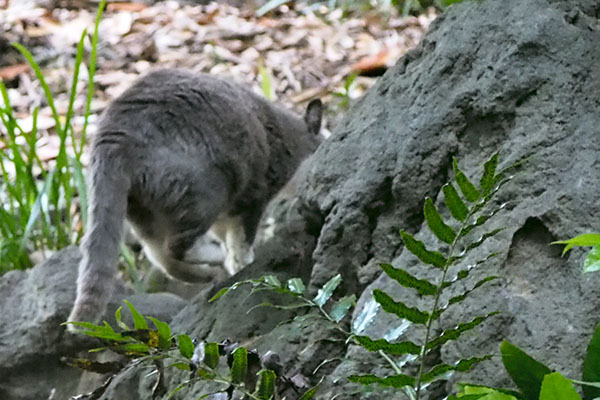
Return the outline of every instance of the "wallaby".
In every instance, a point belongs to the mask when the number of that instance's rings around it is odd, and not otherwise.
[[[175,69],[165,69],[153,72],[141,78],[107,107],[102,116],[92,144],[89,171],[89,223],[82,245],[83,257],[80,264],[75,305],[68,320],[96,322],[103,315],[114,285],[117,260],[126,219],[141,242],[149,259],[173,277],[189,282],[206,281],[225,275],[224,268],[230,276],[253,261],[252,245],[260,218],[267,203],[290,178],[301,161],[316,149],[319,143],[322,105],[318,99],[310,103],[303,119],[230,81]],[[210,227],[225,243],[226,256],[210,231]]]

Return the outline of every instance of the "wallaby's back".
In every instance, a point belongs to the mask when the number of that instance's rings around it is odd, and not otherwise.
[[[205,234],[216,221],[224,222],[223,238],[227,246],[228,258],[225,262],[228,273],[234,273],[242,265],[251,261],[249,244],[253,241],[260,216],[270,198],[285,184],[301,161],[317,147],[321,112],[320,103],[311,103],[304,119],[271,104],[239,85],[207,75],[197,75],[181,70],[166,69],[154,72],[142,78],[109,105],[102,117],[91,147],[89,225],[82,244],[83,258],[80,265],[76,303],[69,320],[97,320],[102,315],[111,292],[125,216],[144,244],[148,256],[173,276],[188,281],[209,280],[221,271],[213,265],[223,261],[211,253],[209,240]]]

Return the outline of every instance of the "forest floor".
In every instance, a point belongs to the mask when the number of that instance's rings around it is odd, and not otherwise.
[[[92,122],[109,101],[126,89],[136,77],[155,67],[181,67],[222,76],[232,76],[235,80],[245,82],[274,101],[279,101],[296,108],[313,98],[322,98],[329,110],[325,126],[331,129],[353,99],[361,96],[375,81],[374,76],[379,75],[417,44],[436,15],[433,9],[419,16],[401,17],[379,11],[351,12],[347,10],[300,4],[292,6],[283,5],[263,15],[255,9],[241,9],[223,4],[183,5],[174,0],[149,5],[133,2],[109,2],[100,23],[95,93],[92,105]],[[22,128],[26,130],[32,126],[32,110],[40,106],[37,124],[40,135],[38,154],[43,160],[51,160],[57,155],[59,141],[53,134],[54,120],[40,84],[25,60],[9,43],[20,42],[33,53],[52,91],[58,113],[64,115],[67,110],[77,44],[85,28],[91,38],[98,3],[89,0],[69,1],[71,8],[41,7],[42,0],[0,0],[0,78],[7,85],[10,102]],[[75,130],[82,125],[87,87],[87,70],[83,64],[75,105]],[[91,47],[88,39],[85,46],[88,53]]]

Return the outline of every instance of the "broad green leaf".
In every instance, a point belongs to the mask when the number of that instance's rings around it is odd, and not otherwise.
[[[319,387],[319,384],[318,384],[313,387],[309,389],[305,392],[302,395],[298,400],[310,400],[313,398],[317,391]]]
[[[451,245],[456,237],[456,233],[454,231],[450,226],[446,225],[434,204],[432,198],[426,197],[424,205],[424,216],[429,227],[439,240],[440,240]]]
[[[546,375],[543,379],[539,399],[540,400],[581,400],[581,398],[576,391],[572,382],[557,372]]]
[[[565,244],[566,246],[563,251],[563,255],[569,251],[569,250],[575,246],[581,246],[579,247],[590,246],[595,246],[600,245],[600,234],[596,233],[590,233],[586,234],[579,235],[571,239],[559,241],[555,241],[550,244]]]
[[[458,163],[455,157],[453,160],[453,166],[455,173],[455,179],[460,189],[466,200],[472,203],[476,202],[480,198],[480,194],[476,187],[474,186],[466,176],[458,167]]]
[[[129,355],[144,355],[148,354],[150,350],[149,346],[143,343],[125,343],[115,346],[111,346],[111,350],[119,353],[123,353]]]
[[[172,335],[170,327],[167,323],[159,320],[153,317],[148,317],[153,323],[157,329],[159,338],[159,347],[163,350],[169,350],[171,346],[171,337]]]
[[[439,364],[435,366],[429,371],[422,375],[421,382],[426,383],[434,381],[440,379],[446,380],[448,379],[446,374],[451,371],[464,372],[471,370],[475,365],[481,362],[491,359],[493,357],[490,355],[480,357],[475,357],[461,360],[453,365],[443,364]]]
[[[236,383],[240,383],[244,382],[247,374],[248,366],[248,356],[247,349],[243,347],[238,347],[232,354],[233,358],[233,362],[231,368],[231,376],[232,382]]]
[[[167,365],[169,366],[167,367],[173,367],[182,370],[190,371],[191,369],[189,364],[188,363],[180,362],[176,362],[172,364]]]
[[[305,289],[305,286],[303,282],[300,278],[292,278],[287,281],[287,285],[290,291],[294,293],[300,294],[304,293]]]
[[[486,398],[484,399],[489,399],[486,394],[474,394],[464,395],[464,394],[459,397],[452,395],[448,396],[446,400],[476,400]]]
[[[231,290],[232,290],[232,287],[226,287],[221,289],[208,301],[209,303],[214,301],[221,297],[227,293]]]
[[[278,278],[276,276],[272,275],[267,275],[262,278],[264,282],[265,283],[271,286],[278,287],[282,287],[282,285]]]
[[[360,336],[358,335],[353,337],[362,347],[371,352],[382,350],[386,353],[392,355],[399,355],[408,354],[419,355],[421,351],[421,347],[414,343],[409,341],[407,341],[396,343],[391,343],[384,339],[373,340],[367,336]]]
[[[274,371],[270,370],[262,370],[258,372],[259,377],[254,395],[259,399],[264,400],[268,400],[272,398],[274,394],[275,390],[275,385],[277,377]]]
[[[194,345],[192,340],[188,335],[184,334],[181,334],[177,336],[178,347],[181,355],[187,359],[191,359],[193,355],[194,351]]]
[[[484,396],[479,398],[483,400],[517,400],[518,398],[502,390],[491,388],[479,386],[472,385],[465,385],[462,389],[459,394],[462,394],[462,396],[456,398],[456,400],[462,400],[471,396]],[[451,398],[447,399],[451,400]]]
[[[467,207],[458,194],[455,188],[451,183],[446,183],[442,188],[445,198],[445,202],[453,217],[457,220],[461,222],[465,220],[468,214],[468,209]]]
[[[145,319],[134,307],[128,300],[124,300],[124,301],[129,308],[134,322],[134,329],[138,330],[141,329],[148,329],[148,327],[147,323]]]
[[[342,298],[337,302],[333,305],[330,315],[335,322],[339,322],[345,317],[352,306],[356,304],[356,295],[352,294],[353,295],[346,296]]]
[[[405,287],[415,289],[421,295],[435,295],[437,292],[437,286],[424,279],[419,279],[410,274],[402,268],[395,268],[389,264],[380,264],[380,266],[385,273],[392,279],[393,279],[401,285]]]
[[[423,243],[404,231],[401,231],[400,233],[406,249],[407,249],[418,258],[423,262],[427,264],[432,265],[438,268],[443,269],[446,267],[447,261],[441,253],[434,251],[427,250]]]
[[[522,399],[522,394],[516,391],[502,388],[494,388],[481,385],[466,383],[457,383],[457,385],[461,391],[459,394],[468,394],[491,393],[497,393],[506,395],[509,397],[500,397],[497,399],[505,400]],[[485,398],[486,400],[489,398]],[[496,399],[496,397],[493,398]]]
[[[584,262],[583,271],[586,272],[595,272],[600,270],[600,245],[598,245],[593,247],[591,251],[588,254]]]
[[[444,330],[440,336],[435,339],[430,341],[427,344],[427,349],[430,350],[437,347],[441,346],[451,340],[455,340],[459,338],[463,333],[473,329],[482,323],[490,317],[494,315],[498,314],[498,312],[493,312],[484,316],[480,316],[476,317],[471,321],[467,323],[460,323],[457,327],[452,329]]]
[[[588,345],[587,352],[583,364],[582,378],[584,381],[595,382],[600,382],[600,324],[596,326],[596,327],[593,335]],[[583,386],[584,400],[591,400],[597,397],[600,397],[600,389],[598,388],[587,386]]]
[[[501,353],[504,366],[515,384],[523,394],[525,400],[538,400],[544,376],[552,372],[549,368],[532,358],[516,346],[505,340],[501,343]]]
[[[332,295],[335,290],[341,282],[342,279],[340,274],[338,274],[332,278],[320,289],[319,289],[317,294],[313,300],[321,308],[329,299]]]
[[[419,310],[418,308],[406,306],[404,303],[395,301],[388,295],[380,289],[374,289],[373,294],[374,300],[381,305],[384,310],[389,313],[392,313],[399,317],[415,323],[423,325],[427,323],[429,316],[427,312]]]
[[[407,386],[413,386],[415,383],[415,378],[403,374],[390,376],[383,378],[378,377],[374,375],[352,375],[347,378],[352,382],[359,383],[365,385],[369,385],[375,383],[384,386],[397,388],[401,388]]]
[[[203,362],[210,368],[215,370],[218,365],[220,356],[218,344],[213,342],[204,344],[204,357]]]
[[[482,176],[480,181],[480,185],[481,191],[484,196],[491,192],[496,182],[497,178],[495,174],[498,162],[499,153],[495,153],[484,165],[484,172]]]

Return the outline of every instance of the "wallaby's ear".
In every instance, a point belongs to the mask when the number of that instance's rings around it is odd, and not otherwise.
[[[321,127],[322,113],[323,106],[321,100],[315,99],[308,104],[304,119],[307,125],[309,132],[318,135]]]

